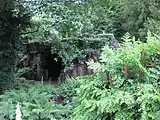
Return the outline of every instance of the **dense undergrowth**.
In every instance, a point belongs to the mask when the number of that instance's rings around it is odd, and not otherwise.
[[[74,98],[76,95],[76,91],[73,89],[79,86],[79,82],[72,80],[69,79],[65,84],[62,84],[60,88],[54,88],[53,86],[49,85],[34,84],[30,85],[28,84],[16,90],[7,91],[2,95],[0,97],[0,120],[13,120],[15,119],[16,111],[16,104],[19,102],[21,106],[22,114],[22,119],[25,120],[49,120],[53,119],[64,120],[69,118],[69,117],[72,113],[72,111],[75,105]],[[53,98],[57,96],[57,95],[61,95],[64,96],[65,100],[64,98],[63,104],[55,104],[55,101],[52,101],[51,98]]]
[[[58,88],[53,88],[52,86],[44,85],[31,85],[21,88],[17,90],[7,91],[2,95],[0,97],[0,105],[1,109],[0,114],[1,120],[14,120],[15,116],[15,105],[19,102],[22,107],[22,120],[50,120],[54,119],[59,120],[160,120],[160,41],[157,35],[152,36],[150,32],[148,32],[147,42],[143,43],[139,41],[135,41],[135,39],[126,34],[124,38],[120,48],[116,49],[112,49],[107,46],[103,47],[100,59],[100,62],[96,63],[92,61],[89,62],[89,67],[97,71],[97,74],[90,76],[79,77],[74,80],[70,79],[64,84],[63,84]],[[57,104],[49,98],[59,96],[57,95],[61,95],[64,99],[61,104]]]
[[[98,74],[86,80],[82,80],[80,88],[78,88],[77,92],[79,104],[75,109],[75,120],[84,120],[82,119],[89,120],[160,120],[160,90],[159,86],[160,80],[160,41],[155,37],[151,36],[151,32],[148,32],[147,43],[143,43],[139,41],[135,41],[134,38],[132,40],[128,34],[123,38],[124,42],[120,48],[116,50],[113,50],[106,46],[103,49],[100,60],[100,63],[96,63],[92,62],[89,63],[90,67],[98,72]]]

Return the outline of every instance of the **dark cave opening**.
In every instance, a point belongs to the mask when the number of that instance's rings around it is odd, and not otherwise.
[[[63,68],[62,58],[57,54],[56,53],[52,54],[53,53],[49,52],[45,55],[45,65],[43,69],[43,74],[45,82],[46,81],[51,80],[51,82],[55,82],[58,81],[59,76],[60,78],[61,71]]]

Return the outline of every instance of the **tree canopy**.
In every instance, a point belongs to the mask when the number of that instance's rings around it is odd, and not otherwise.
[[[17,103],[21,104],[22,116],[22,120],[49,120],[53,119],[62,120],[160,120],[160,32],[160,0],[0,0],[0,88],[0,94],[6,89],[10,90],[4,92],[0,97],[0,120],[4,119],[15,120],[16,112],[15,107]],[[56,63],[62,64],[61,60],[55,60],[55,56],[61,57],[65,65],[65,71],[74,67],[80,68],[79,70],[75,69],[75,72],[83,72],[82,67],[89,73],[85,76],[81,76],[74,78],[69,78],[62,84],[56,88],[46,85],[40,85],[36,82],[32,82],[24,79],[18,72],[22,73],[31,70],[32,73],[41,74],[43,84],[43,70],[47,68],[46,73],[58,71],[58,69],[62,70],[62,66],[56,68]],[[41,56],[44,52],[38,52],[33,50],[33,54],[22,52],[26,50],[22,44],[28,43],[34,46],[42,44],[47,45],[52,49],[47,50],[46,60],[48,64],[42,69]],[[29,65],[23,68],[16,68],[20,71],[17,72],[15,67],[16,59],[21,55],[22,59],[30,57],[31,65],[33,61],[33,66]],[[101,53],[96,60],[85,59],[87,54],[91,53],[96,50]],[[117,42],[117,48],[110,47]],[[90,68],[95,72],[86,70]],[[46,76],[49,81],[51,76]],[[48,66],[53,67],[50,71]],[[53,65],[49,64],[54,60]],[[80,76],[85,74],[76,74]],[[13,86],[15,89],[9,89]],[[37,59],[31,59],[35,57]],[[76,61],[76,64],[72,64]],[[51,50],[51,55],[49,50]]]
[[[6,88],[12,84],[14,79],[14,75],[15,57],[16,44],[19,39],[20,41],[21,31],[21,30],[25,30],[26,27],[28,27],[30,19],[30,16],[25,8],[22,3],[15,0],[1,0],[0,11],[0,70],[0,88]]]
[[[52,1],[29,1],[27,2],[35,13],[32,19],[32,27],[27,30],[30,34],[23,35],[24,41],[27,42],[49,42],[52,46],[52,51],[58,53],[62,58],[63,56],[64,61],[69,63],[77,57],[80,59],[84,57],[84,51],[89,51],[95,48],[100,48],[102,43],[105,44],[115,37],[118,41],[122,41],[122,36],[127,32],[136,37],[136,39],[140,39],[144,41],[146,40],[146,36],[148,29],[153,32],[159,34],[159,28],[156,26],[159,26],[159,19],[160,19],[158,15],[160,11],[159,8],[159,2],[155,0],[129,0],[131,1],[125,0],[98,0],[100,1],[92,0],[87,0],[83,1],[79,0],[64,0],[56,0]],[[105,39],[99,39],[99,36],[104,36]],[[96,42],[96,45],[91,44]]]

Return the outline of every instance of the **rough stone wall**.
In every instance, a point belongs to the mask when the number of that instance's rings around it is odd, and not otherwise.
[[[29,76],[25,76],[28,77],[25,79],[32,79],[41,81],[42,75],[44,79],[47,79],[47,71],[45,67],[44,67],[46,64],[45,58],[47,55],[45,54],[49,51],[50,47],[50,46],[37,43],[36,43],[25,44],[26,48],[26,54],[22,59],[17,62],[17,67],[19,67],[21,69],[25,68],[23,67],[28,67],[32,69],[31,74],[30,72]],[[66,76],[73,77],[75,77],[83,75],[89,75],[94,74],[94,71],[88,68],[86,62],[87,62],[92,59],[92,60],[97,61],[98,61],[100,55],[99,51],[94,51],[96,52],[92,52],[92,54],[87,54],[83,64],[78,64],[80,63],[75,64],[73,69],[69,71],[65,72],[62,68],[61,73],[59,79],[60,82],[64,81],[66,78]]]
[[[24,45],[26,49],[26,53],[22,59],[18,60],[16,66],[20,69],[28,68],[31,69],[30,73],[26,73],[28,74],[26,76],[24,72],[24,75],[21,76],[23,76],[27,79],[29,79],[40,80],[42,76],[43,72],[43,69],[41,63],[42,65],[43,53],[45,49],[43,48],[47,47],[46,48],[49,46],[44,46],[40,44],[36,43],[29,43],[31,44],[26,44]]]

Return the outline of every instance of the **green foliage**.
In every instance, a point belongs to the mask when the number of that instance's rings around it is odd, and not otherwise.
[[[64,98],[64,103],[63,103],[65,106],[66,107],[70,110],[68,113],[66,113],[64,118],[67,119],[72,119],[73,115],[72,117],[74,109],[75,108],[77,104],[77,99],[76,101],[77,95],[76,91],[80,86],[80,81],[76,81],[78,80],[72,78],[68,78],[65,83],[64,83],[58,88],[56,90],[53,94],[53,98],[54,97],[58,95],[60,95],[64,96],[65,100]]]
[[[140,37],[142,41],[146,40],[145,38],[147,35],[147,30],[150,29],[153,33],[157,32],[158,28],[152,29],[157,23],[155,23],[149,24],[151,23],[150,19],[154,21],[154,20],[159,21],[159,17],[157,17],[159,12],[159,2],[156,0],[118,0],[117,3],[114,7],[113,5],[112,11],[109,15],[112,26],[111,27],[117,39],[120,39],[127,32],[129,32],[131,35],[136,37],[136,39]]]
[[[0,15],[1,13],[0,18],[0,69],[1,67],[0,74],[0,92],[1,90],[1,89],[5,89],[11,86],[13,82],[14,79],[13,74],[14,76],[14,71],[15,55],[16,41],[20,39],[20,34],[21,30],[23,30],[28,26],[30,17],[28,15],[26,10],[25,10],[23,5],[22,2],[21,2],[14,0],[1,0],[0,10],[1,8]]]
[[[90,68],[91,68],[98,72],[96,75],[88,77],[87,79],[83,78],[78,79],[81,81],[81,86],[77,90],[77,96],[78,104],[74,111],[75,118],[73,119],[78,120],[86,119],[89,120],[104,120],[108,119],[123,120],[121,119],[127,120],[131,120],[135,119],[140,120],[156,120],[160,119],[160,108],[159,106],[160,102],[159,98],[160,92],[159,86],[160,76],[160,42],[158,38],[154,36],[151,36],[151,32],[148,32],[147,43],[143,43],[139,41],[135,41],[135,38],[131,38],[127,33],[123,39],[123,43],[120,49],[114,50],[110,49],[107,45],[101,50],[103,51],[100,58],[100,63],[95,63],[92,61],[88,63]]]
[[[160,22],[160,16],[159,18],[160,11],[160,7],[158,3],[154,5],[158,6],[156,7],[152,6],[149,8],[151,17],[147,19],[149,20],[147,21],[146,21],[144,26],[148,29],[154,33],[157,33],[155,34],[160,35],[159,32],[160,34],[160,28],[159,30]]]
[[[19,90],[15,90],[9,91],[4,94],[0,96],[1,100],[1,105],[0,105],[7,114],[3,115],[6,116],[10,119],[14,119],[15,117],[15,107],[18,101],[21,104],[22,108],[22,119],[31,120],[39,120],[50,119],[55,117],[60,117],[59,114],[62,114],[69,110],[64,109],[60,111],[61,106],[59,109],[53,103],[49,102],[49,99],[52,95],[52,91],[54,90],[52,86],[43,86],[39,85],[35,86],[35,85],[33,86],[29,86],[26,88],[22,88]],[[8,107],[5,107],[6,106]]]
[[[72,102],[72,99],[75,99],[72,97],[76,97],[76,87],[77,89],[80,85],[79,81],[76,81],[76,80],[72,78],[68,78],[65,82],[66,83],[61,84],[59,88],[58,87],[54,94],[55,95],[63,95],[65,98],[65,102],[66,104]]]
[[[27,34],[23,35],[23,37],[24,41],[33,42],[42,42],[40,43],[47,42],[52,48],[52,52],[54,53],[55,52],[59,54],[63,59],[64,63],[66,64],[65,68],[66,70],[70,69],[73,65],[73,60],[77,59],[82,62],[84,61],[82,61],[86,54],[94,50],[95,49],[100,49],[101,45],[109,41],[109,39],[107,35],[104,37],[102,28],[99,29],[99,18],[97,17],[102,17],[104,20],[106,16],[104,13],[105,16],[97,16],[100,10],[94,11],[94,10],[90,4],[90,3],[86,2],[77,4],[72,2],[67,4],[63,1],[64,2],[58,2],[48,3],[41,9],[41,13],[35,15],[32,19],[33,27],[26,30],[31,34]],[[103,27],[103,28],[107,28],[107,24]],[[101,6],[101,10],[103,9]],[[104,38],[98,37],[100,36]]]
[[[71,116],[75,107],[76,103],[75,96],[76,98],[76,88],[80,86],[79,82],[72,79],[68,79],[67,81],[58,88],[53,88],[53,86],[45,85],[37,85],[35,84],[31,85],[27,84],[18,88],[16,89],[18,90],[7,91],[2,95],[0,97],[0,118],[3,118],[0,120],[3,120],[4,116],[7,119],[14,120],[15,116],[16,104],[19,102],[22,107],[21,109],[22,113],[22,119],[25,120],[48,120],[55,119],[60,120],[69,119]],[[52,102],[50,102],[50,98],[53,97],[53,98],[57,96],[57,95],[61,95],[64,96],[64,104],[62,105],[55,104]]]
[[[15,75],[16,78],[25,77],[30,76],[30,73],[33,72],[34,72],[31,68],[27,67],[23,67],[25,68],[19,69],[18,70]]]
[[[4,94],[0,96],[0,106],[2,109],[0,113],[2,120],[3,120],[4,116],[11,119],[15,119],[15,107],[18,101],[22,107],[22,119],[27,120],[40,120],[49,119],[68,120],[66,119],[75,120],[81,120],[85,119],[90,120],[102,120],[111,119],[120,120],[122,119],[127,120],[131,120],[135,119],[140,120],[159,120],[160,108],[159,106],[160,102],[160,91],[159,87],[160,77],[160,41],[156,36],[152,36],[150,32],[148,32],[147,42],[145,43],[139,41],[135,41],[135,38],[131,38],[127,33],[123,39],[123,43],[120,48],[116,50],[110,49],[107,45],[102,49],[102,53],[100,58],[100,62],[95,63],[92,61],[88,62],[89,67],[97,71],[97,74],[89,76],[78,77],[75,79],[69,79],[63,84],[57,88],[53,88],[47,85],[45,86],[40,85],[26,86],[19,89],[5,92]],[[58,105],[48,101],[50,97],[56,97],[57,95],[61,95],[64,97],[64,101],[63,105]]]
[[[5,116],[11,119],[15,119],[15,106],[19,101],[22,105],[23,119],[41,120],[54,118],[59,119],[72,119],[81,120],[85,119],[90,120],[101,120],[112,119],[119,120],[123,119],[130,120],[134,119],[143,120],[159,120],[160,108],[159,109],[160,99],[160,92],[159,88],[160,80],[160,44],[158,39],[160,38],[158,35],[153,37],[150,32],[146,33],[148,29],[157,34],[159,34],[159,7],[159,3],[155,0],[90,0],[80,3],[56,1],[56,2],[47,3],[40,7],[41,9],[32,19],[32,27],[23,32],[22,37],[25,42],[42,42],[50,44],[52,47],[52,52],[57,52],[68,66],[65,67],[69,69],[76,57],[80,62],[88,52],[98,49],[109,41],[108,36],[104,33],[113,33],[119,41],[126,32],[127,32],[136,37],[132,39],[127,33],[122,39],[122,47],[116,50],[113,50],[106,46],[101,50],[103,51],[100,58],[100,63],[94,63],[92,60],[89,64],[90,68],[91,68],[98,72],[96,75],[83,77],[79,77],[77,81],[70,80],[59,88],[55,90],[43,86],[29,87],[24,88],[10,92],[6,92],[0,99],[2,109],[0,117]],[[21,3],[13,2],[10,0],[1,2],[0,8],[3,8],[0,17],[0,52],[0,68],[3,68],[0,72],[0,88],[5,88],[11,84],[12,84],[14,69],[14,63],[16,40],[19,40],[19,35],[20,31],[25,29],[29,21],[29,17]],[[65,106],[61,106],[48,102],[48,100],[52,93],[54,97],[62,94],[65,98],[64,102]],[[146,43],[135,41],[139,38],[144,38],[140,41],[148,39]],[[26,70],[22,71],[19,71],[19,75],[24,73]],[[10,19],[12,16],[12,22]],[[76,107],[74,113],[74,107]]]
[[[141,38],[141,40],[145,41],[147,32],[148,29],[155,33],[159,33],[159,16],[158,18],[159,12],[159,3],[155,0],[129,0],[131,1],[125,0],[89,0],[77,3],[71,1],[66,3],[66,1],[58,1],[51,2],[47,2],[43,3],[38,12],[32,19],[32,23],[33,23],[32,27],[27,30],[28,34],[23,35],[24,42],[48,42],[52,47],[52,51],[58,53],[63,59],[66,64],[66,70],[70,69],[73,65],[72,64],[73,60],[77,59],[81,61],[86,53],[94,49],[98,49],[109,41],[107,34],[104,38],[106,39],[101,39],[96,36],[108,33],[112,33],[115,35],[116,39],[121,40],[121,37],[128,31],[132,36],[136,36],[136,39]]]

